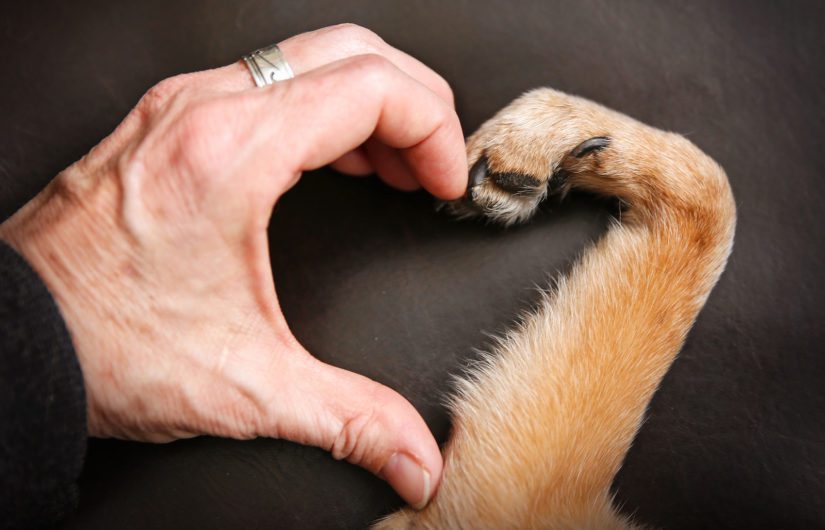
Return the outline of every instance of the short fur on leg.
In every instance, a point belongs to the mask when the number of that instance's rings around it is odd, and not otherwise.
[[[421,512],[405,509],[377,523],[376,529],[601,529],[634,527],[613,507],[609,488],[641,423],[649,401],[680,348],[697,315],[724,268],[731,249],[735,225],[735,206],[725,172],[684,137],[654,129],[589,101],[544,88],[524,94],[486,123],[468,141],[468,156],[474,173],[467,199],[447,204],[448,211],[461,216],[479,216],[507,224],[529,219],[546,193],[578,188],[621,199],[623,213],[599,242],[589,248],[534,312],[497,344],[493,352],[461,382],[453,401],[454,429],[446,448],[443,480],[434,500]]]

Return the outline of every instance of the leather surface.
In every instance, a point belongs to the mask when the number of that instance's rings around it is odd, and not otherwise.
[[[825,236],[820,213],[825,197],[825,63],[822,59],[824,12],[820,3],[716,2],[498,1],[398,2],[159,0],[79,0],[71,2],[4,3],[0,9],[0,49],[4,76],[0,93],[0,218],[8,216],[117,124],[149,86],[168,75],[230,63],[243,53],[298,32],[343,21],[359,22],[432,66],[450,80],[467,134],[524,90],[544,84],[593,99],[658,127],[683,133],[727,168],[739,209],[737,236],[731,262],[651,406],[649,416],[614,485],[618,502],[641,521],[667,528],[809,528],[825,526],[825,362],[823,355],[825,308]],[[535,287],[561,271],[606,228],[607,208],[584,195],[548,207],[528,226],[507,230],[453,221],[436,213],[427,195],[397,193],[375,182],[321,171],[309,175],[279,203],[271,224],[273,268],[282,306],[297,337],[321,359],[368,375],[401,391],[422,413],[440,441],[450,429],[443,403],[451,378],[488,343],[488,334],[501,331],[539,298]],[[236,441],[201,438],[161,446],[93,440],[81,486],[81,507],[64,528],[360,528],[401,502],[379,479],[315,450],[276,440]]]

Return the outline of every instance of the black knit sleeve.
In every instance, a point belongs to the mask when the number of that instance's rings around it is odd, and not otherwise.
[[[76,507],[78,494],[77,481],[82,468],[86,447],[86,406],[82,373],[67,329],[57,306],[43,282],[26,261],[4,242],[0,241],[0,528],[39,528],[56,522]]]

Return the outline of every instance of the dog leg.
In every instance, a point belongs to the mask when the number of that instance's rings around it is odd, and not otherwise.
[[[594,103],[545,88],[526,93],[482,126],[467,142],[472,171],[467,198],[446,204],[451,213],[467,217],[479,216],[507,224],[528,220],[545,195],[578,188],[621,199],[622,219],[613,223],[603,238],[589,249],[522,325],[501,339],[490,356],[461,382],[453,401],[454,429],[445,451],[445,472],[437,495],[423,511],[403,510],[378,523],[376,528],[467,529],[598,529],[634,527],[614,509],[609,488],[640,425],[650,399],[682,345],[689,330],[724,267],[732,245],[736,211],[727,179],[721,168],[683,137],[653,129]]]

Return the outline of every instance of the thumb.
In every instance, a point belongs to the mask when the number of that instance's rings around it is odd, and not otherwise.
[[[273,436],[319,447],[329,451],[335,459],[342,459],[365,468],[388,482],[403,499],[417,509],[423,508],[431,498],[439,483],[443,464],[438,445],[423,419],[410,402],[393,390],[368,378],[321,362],[306,353],[292,356],[295,361],[288,390],[283,388],[276,400],[277,408],[270,416],[274,421],[276,431]]]

